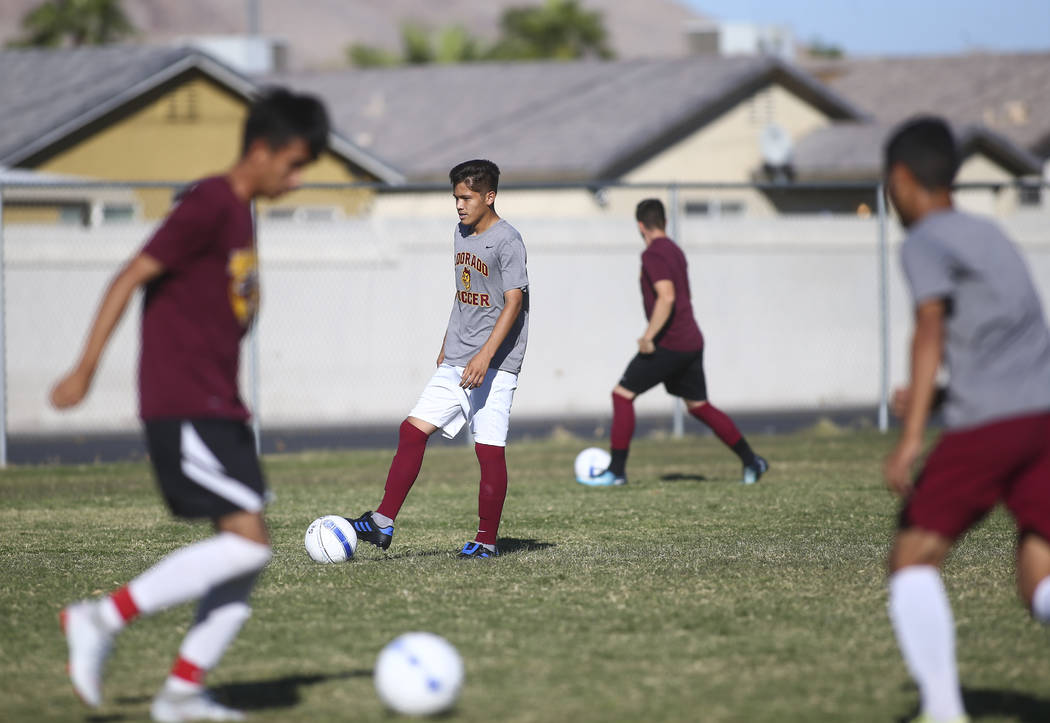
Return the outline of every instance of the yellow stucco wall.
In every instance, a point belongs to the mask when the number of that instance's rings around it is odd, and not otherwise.
[[[989,188],[959,189],[955,196],[957,206],[970,212],[988,215],[1004,215],[1016,210],[1018,203],[1018,194],[1014,188],[1004,188],[1000,190]],[[1011,184],[1016,180],[1007,170],[982,153],[974,153],[962,163],[956,177],[956,183],[980,183],[987,182]]]
[[[195,73],[156,99],[41,162],[34,170],[117,181],[187,181],[225,170],[239,157],[242,129],[248,106],[245,101],[199,73]],[[317,190],[300,192],[278,200],[281,205],[296,203],[318,206],[340,206],[347,215],[357,212],[372,197],[370,192],[347,193]],[[357,176],[339,157],[326,153],[303,174],[305,182],[348,182],[371,179],[363,175]],[[138,191],[144,218],[158,218],[170,209],[171,193],[166,190]]]

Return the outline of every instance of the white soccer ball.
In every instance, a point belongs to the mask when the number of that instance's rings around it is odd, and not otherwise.
[[[309,555],[314,561],[327,564],[343,562],[353,557],[358,543],[356,532],[349,521],[339,515],[327,515],[314,520],[309,526],[305,534],[304,545]]]
[[[378,696],[387,707],[400,714],[420,716],[433,715],[448,710],[457,700],[463,683],[464,669],[462,659],[454,646],[440,636],[425,632],[410,632],[399,636],[382,649],[375,665],[374,682]]]
[[[575,459],[574,468],[576,480],[582,484],[592,484],[595,478],[608,469],[611,459],[610,454],[604,449],[592,447],[580,452]]]

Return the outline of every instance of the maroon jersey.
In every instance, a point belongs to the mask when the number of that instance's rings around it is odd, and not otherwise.
[[[673,351],[699,351],[703,346],[703,338],[693,314],[686,258],[681,249],[670,238],[660,237],[653,240],[642,254],[641,287],[646,318],[651,318],[656,299],[655,282],[663,280],[671,280],[675,290],[675,301],[670,318],[654,339],[657,346]]]
[[[239,395],[238,384],[240,341],[255,315],[259,300],[257,269],[250,205],[235,195],[226,177],[214,177],[202,180],[189,190],[142,251],[162,264],[165,272],[146,286],[142,319],[142,339],[139,374],[140,414],[144,420],[167,418],[213,418],[245,420],[250,416]]]

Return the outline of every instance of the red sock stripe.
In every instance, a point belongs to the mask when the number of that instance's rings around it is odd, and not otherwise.
[[[130,621],[139,615],[139,609],[130,594],[128,587],[126,585],[112,593],[111,598],[119,613],[124,621]]]
[[[193,663],[179,656],[176,660],[171,671],[172,676],[197,685],[203,685],[203,683],[206,671]]]

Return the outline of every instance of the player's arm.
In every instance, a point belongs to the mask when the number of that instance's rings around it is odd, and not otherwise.
[[[655,350],[654,338],[663,328],[671,317],[675,300],[675,290],[673,282],[669,279],[657,280],[653,285],[656,296],[653,309],[648,326],[642,337],[638,341],[639,351],[644,354],[652,354]]]
[[[901,435],[896,447],[886,461],[884,471],[886,482],[890,489],[901,495],[907,494],[912,487],[911,468],[922,450],[923,435],[934,401],[937,389],[936,378],[943,358],[945,303],[943,299],[930,299],[919,304],[916,310],[915,328],[911,348],[910,397],[904,417]]]
[[[479,387],[483,381],[493,357],[503,343],[520,313],[524,302],[524,293],[521,288],[507,290],[504,294],[504,305],[488,338],[479,351],[470,361],[465,368],[461,380],[460,386],[467,389]]]
[[[164,268],[159,261],[144,253],[140,253],[129,261],[113,279],[104,295],[96,314],[80,357],[75,367],[55,384],[50,395],[51,403],[57,408],[62,409],[76,405],[84,398],[90,386],[100,358],[115,328],[122,317],[133,294],[138,287],[163,273]]]

